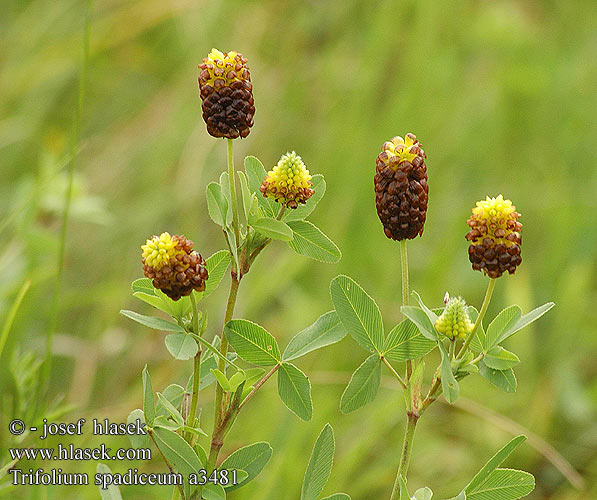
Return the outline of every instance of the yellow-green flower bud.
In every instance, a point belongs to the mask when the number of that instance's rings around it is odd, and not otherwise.
[[[522,225],[518,220],[520,216],[515,207],[509,199],[504,200],[502,194],[494,198],[488,197],[484,200],[477,202],[472,211],[472,215],[466,222],[472,228],[466,235],[466,239],[471,242],[468,252],[474,270],[481,270],[487,275],[492,278],[500,277],[504,272],[514,273],[518,265],[522,262],[521,253],[521,231]]]
[[[451,297],[444,310],[435,323],[436,330],[451,339],[459,338],[463,339],[472,331],[473,325],[469,317],[465,301],[460,297]]]
[[[278,163],[273,169],[269,171],[260,188],[260,190],[265,197],[273,199],[278,202],[289,208],[296,209],[299,203],[304,204],[308,198],[310,198],[314,191],[311,187],[312,185],[312,178],[301,157],[293,151],[282,156]]]
[[[253,118],[255,111],[250,74],[246,58],[241,54],[234,51],[224,53],[214,48],[198,67],[201,71],[198,79],[202,104],[203,117],[209,134],[215,137],[223,137],[231,139],[242,137],[247,137],[253,124]]]
[[[146,241],[146,244],[141,246],[143,267],[145,276],[152,280],[154,287],[161,290],[173,300],[177,300],[190,294],[193,290],[200,291],[205,290],[205,282],[208,278],[208,273],[205,261],[200,254],[193,250],[194,243],[181,235],[172,236],[165,231],[159,237],[155,235]]]

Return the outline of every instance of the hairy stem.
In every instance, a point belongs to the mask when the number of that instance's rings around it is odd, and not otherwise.
[[[410,413],[408,415],[403,444],[400,464],[391,495],[390,500],[396,500],[399,498],[400,490],[400,477],[403,477],[406,481],[406,475],[407,473],[413,446],[414,436],[417,423],[419,417],[417,415]]]

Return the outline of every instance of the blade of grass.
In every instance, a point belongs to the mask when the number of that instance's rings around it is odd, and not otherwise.
[[[0,356],[1,356],[7,340],[10,331],[19,308],[26,294],[30,287],[31,283],[31,279],[27,279],[23,284],[20,289],[10,310],[3,327],[2,332],[0,336]]]
[[[88,0],[87,2],[84,26],[83,44],[79,77],[77,101],[74,114],[72,137],[70,148],[70,160],[68,168],[68,183],[65,193],[64,206],[61,225],[59,245],[56,266],[57,264],[51,313],[46,339],[45,357],[40,386],[40,390],[47,393],[51,371],[52,363],[53,339],[57,326],[63,275],[67,230],[71,205],[76,161],[76,152],[78,148],[81,116],[86,85],[86,78],[89,56],[90,35],[91,27],[91,18],[93,6],[93,0]]]

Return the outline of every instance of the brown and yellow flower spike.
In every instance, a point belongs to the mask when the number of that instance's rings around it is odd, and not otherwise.
[[[208,133],[215,137],[222,137],[232,139],[240,137],[247,137],[253,124],[253,118],[255,111],[250,74],[246,58],[241,54],[234,51],[228,53],[224,53],[214,48],[198,67],[201,71],[198,79],[202,104],[203,118],[207,126]]]
[[[386,236],[394,240],[414,239],[417,235],[422,235],[427,212],[428,198],[427,170],[425,163],[426,155],[414,134],[409,133],[403,138],[398,136],[383,144],[381,153],[377,156],[374,182],[376,197],[376,205],[378,216],[383,225]]]
[[[187,296],[194,290],[200,292],[205,290],[205,282],[208,278],[208,273],[205,261],[200,254],[192,250],[194,245],[192,241],[188,240],[183,236],[172,236],[165,231],[159,236],[153,235],[142,247],[142,261],[145,276],[153,281],[154,287],[161,290],[173,300],[178,300],[183,296]]]
[[[304,204],[311,196],[315,192],[311,188],[312,184],[311,180],[312,178],[301,157],[293,151],[282,156],[278,163],[273,169],[269,171],[260,188],[260,190],[265,197],[273,199],[288,208],[296,209],[299,204]]]
[[[487,197],[486,200],[478,201],[472,211],[472,215],[466,222],[472,228],[466,235],[466,239],[471,242],[468,252],[474,270],[481,270],[487,275],[492,278],[500,277],[504,272],[514,273],[518,265],[522,262],[521,253],[521,233],[522,225],[518,220],[520,215],[510,200],[504,198],[500,195],[494,198]]]

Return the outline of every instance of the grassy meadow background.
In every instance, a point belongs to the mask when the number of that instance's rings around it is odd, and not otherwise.
[[[311,218],[340,246],[344,256],[338,265],[324,265],[298,256],[280,243],[272,244],[243,281],[236,316],[260,322],[282,343],[330,309],[329,282],[337,273],[349,274],[377,299],[388,329],[400,320],[399,246],[385,237],[375,211],[373,188],[376,155],[385,139],[411,131],[417,134],[428,156],[430,202],[424,236],[409,243],[412,285],[430,304],[439,305],[446,290],[479,306],[487,281],[468,264],[465,221],[476,199],[504,193],[523,215],[523,263],[515,275],[499,279],[489,315],[516,301],[525,311],[552,299],[558,307],[509,342],[524,362],[517,368],[519,392],[507,396],[477,376],[462,383],[463,399],[453,408],[438,402],[425,416],[417,432],[409,483],[411,490],[428,484],[439,499],[455,495],[490,455],[523,427],[540,438],[521,447],[506,464],[534,473],[538,486],[529,499],[579,500],[597,498],[597,331],[595,318],[597,258],[596,204],[597,12],[593,1],[322,1],[96,0],[93,8],[89,64],[56,337],[51,390],[74,408],[61,420],[96,417],[120,421],[141,404],[141,368],[148,363],[155,389],[187,378],[192,364],[170,360],[161,335],[119,316],[121,307],[149,314],[150,308],[130,296],[130,282],[142,274],[139,246],[154,232],[185,233],[205,256],[224,247],[222,235],[206,214],[205,186],[225,168],[225,142],[208,136],[200,115],[196,66],[212,47],[239,51],[249,58],[256,103],[255,125],[248,139],[235,141],[236,164],[252,153],[270,168],[286,150],[297,150],[313,173],[324,173],[329,190]],[[42,357],[51,314],[58,245],[82,47],[85,2],[65,0],[2,0],[0,29],[0,329],[19,290],[29,278],[32,284],[18,311],[0,360],[4,395],[9,371],[20,374],[16,353]],[[309,424],[296,419],[278,399],[275,383],[269,383],[241,415],[226,444],[225,451],[265,439],[274,446],[273,459],[257,480],[229,497],[236,499],[296,500],[312,444],[326,421],[336,430],[336,461],[326,492],[345,491],[355,500],[375,500],[389,497],[403,433],[403,397],[389,379],[372,404],[346,417],[337,410],[344,386],[365,355],[350,338],[341,343],[309,355],[298,364],[312,378],[315,415]],[[11,488],[4,478],[0,499],[98,499],[97,488]],[[545,455],[542,438],[552,445],[584,476],[586,490],[577,492]],[[210,337],[221,330],[227,284],[205,302],[211,316]],[[170,498],[170,489],[123,487],[124,500]],[[0,438],[2,465],[7,461],[6,447],[14,443],[5,430],[12,409],[3,396]],[[166,470],[157,458],[150,464],[111,463],[116,472],[136,465],[146,472]],[[66,470],[94,473],[96,463],[59,463]],[[96,446],[103,441],[88,434],[72,441],[79,446]],[[128,446],[125,438],[108,438],[108,447]],[[205,408],[205,427],[211,423],[211,408]],[[20,408],[30,408],[36,401],[22,401]],[[202,392],[203,401],[211,400],[211,391]]]

